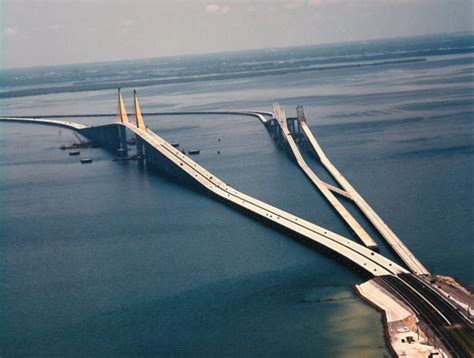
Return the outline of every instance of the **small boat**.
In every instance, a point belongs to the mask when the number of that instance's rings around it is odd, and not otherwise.
[[[64,146],[63,144],[60,148],[60,150],[65,150],[66,148],[65,144]]]
[[[76,156],[80,154],[80,151],[70,151],[69,154],[71,156]]]
[[[177,142],[173,143],[169,143],[172,144],[170,145],[176,148],[177,147],[179,147],[179,143]]]
[[[114,161],[127,161],[136,160],[140,160],[144,159],[144,157],[140,155],[136,154],[136,155],[125,157],[124,156],[120,157],[115,157],[111,160]]]
[[[198,149],[190,149],[189,151],[188,149],[188,154],[191,155],[195,155],[200,154],[200,150]]]
[[[92,161],[92,158],[84,158],[80,160],[81,164],[88,163],[92,163],[93,159]]]

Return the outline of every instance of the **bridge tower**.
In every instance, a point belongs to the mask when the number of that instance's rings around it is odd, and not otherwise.
[[[277,120],[275,112],[274,111],[271,120],[267,121],[265,125],[270,135],[280,147],[284,145],[284,138],[283,138],[281,129],[277,122]]]
[[[119,126],[119,139],[120,145],[117,151],[118,151],[119,156],[123,157],[127,157],[128,155],[127,135],[125,126]],[[125,125],[130,123],[126,110],[121,91],[120,87],[118,90],[118,116],[121,123]]]
[[[146,126],[145,125],[140,107],[140,106],[136,90],[134,90],[134,102],[135,108],[136,124],[137,128],[144,130],[146,130]]]
[[[297,114],[297,118],[299,122],[302,122],[307,123],[307,120],[304,113],[304,109],[302,105],[300,105],[296,107]]]
[[[139,129],[146,130],[146,127],[143,118],[138,98],[136,90],[134,90],[134,98],[135,114],[136,122],[135,124]],[[137,135],[136,138],[137,153],[142,159],[144,156],[144,145],[142,140]]]
[[[307,123],[307,121],[304,112],[303,106],[300,105],[296,107],[297,117],[295,118],[291,118],[292,124],[290,128],[290,130],[294,136],[298,144],[300,144],[305,150],[307,147],[307,142],[302,130],[302,123]],[[290,121],[290,118],[287,119]]]
[[[121,123],[125,124],[129,124],[130,122],[128,117],[123,99],[121,92],[121,90],[119,87],[118,92],[118,116]]]
[[[292,153],[289,147],[288,143],[288,139],[286,138],[285,129],[289,129],[288,125],[288,121],[285,112],[284,108],[278,103],[273,103],[273,114],[272,119],[267,127],[271,135],[275,140],[280,147],[284,148],[286,152],[292,156]]]

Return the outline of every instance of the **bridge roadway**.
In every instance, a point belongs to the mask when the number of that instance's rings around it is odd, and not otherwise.
[[[426,321],[454,357],[471,357],[472,353],[459,337],[472,341],[472,322],[443,297],[431,288],[428,283],[414,276],[402,267],[366,247],[307,221],[242,193],[231,187],[175,148],[155,133],[148,129],[140,129],[129,123],[113,123],[108,125],[124,126],[150,145],[190,177],[211,193],[231,204],[262,218],[265,222],[271,222],[278,227],[286,228],[288,232],[294,233],[330,250],[342,256],[375,277],[386,285],[390,291],[406,302],[418,315]],[[89,127],[67,121],[34,119],[0,118],[0,121],[11,121],[55,125],[73,130],[81,133],[83,129],[90,129],[96,127]],[[262,121],[267,119],[265,114],[259,113]]]
[[[143,112],[142,116],[157,116],[164,115],[168,116],[180,115],[178,116],[187,115],[239,115],[257,117],[265,124],[268,120],[266,117],[271,117],[273,116],[272,112],[266,111],[233,110],[229,110],[227,111],[192,111],[170,112]],[[3,119],[7,119],[11,121],[16,119],[21,120],[41,119],[42,120],[49,119],[76,118],[89,118],[112,117],[117,117],[117,113],[94,113],[92,114],[68,114],[46,115],[22,116],[18,116],[0,117],[0,121]],[[134,113],[129,113],[130,117],[134,115]],[[73,123],[72,121],[67,123]]]
[[[369,205],[363,198],[338,170],[327,157],[312,133],[308,126],[305,118],[298,117],[298,122],[304,135],[310,144],[315,154],[323,165],[337,182],[351,197],[354,202],[380,234],[414,274],[421,275],[430,275],[429,271],[424,266],[413,254],[392,230],[388,226],[382,219]]]
[[[52,126],[65,128],[77,131],[87,128],[87,126],[69,121],[57,120],[46,118],[40,118],[42,119],[31,117],[0,117],[0,121],[7,122],[33,123]]]
[[[391,292],[396,297],[406,303],[415,313],[431,330],[439,341],[447,351],[451,357],[470,357],[474,356],[474,351],[472,350],[473,334],[473,328],[472,321],[432,288],[429,284],[422,279],[412,274],[401,274],[396,276],[391,275],[378,277],[375,280]]]
[[[285,114],[283,110],[277,115],[281,118],[277,121],[285,132],[285,137],[300,167],[314,184],[319,189],[349,226],[365,245],[371,248],[378,247],[375,242],[331,192],[335,192],[353,200],[358,207],[411,271],[419,275],[429,275],[429,272],[398,237],[344,177],[327,157],[309,128],[304,114],[298,116],[298,122],[303,133],[310,144],[315,154],[320,160],[323,165],[343,189],[337,188],[320,180],[305,162],[287,127]],[[269,119],[276,116],[274,112],[258,111],[197,111],[175,112],[154,112],[149,115],[191,115],[200,114],[223,115],[242,115],[256,117],[264,124],[268,123]],[[83,125],[68,121],[57,120],[61,115],[49,115],[42,118],[38,116],[22,117],[1,117],[0,121],[5,120],[23,122],[34,122],[40,119],[43,124],[47,124],[79,130],[87,127]],[[68,118],[85,117],[117,116],[114,114],[79,114],[63,116]]]
[[[140,130],[132,124],[125,123],[124,125],[131,131],[144,140],[209,191],[219,197],[264,219],[295,233],[323,246],[348,259],[372,275],[377,276],[407,272],[404,268],[381,255],[357,243],[282,210],[247,195],[231,187],[175,148],[155,133],[149,130]]]
[[[307,221],[299,217],[270,205],[238,191],[221,180],[167,142],[151,130],[138,128],[133,124],[116,122],[102,126],[88,127],[66,121],[37,119],[33,118],[17,120],[19,119],[18,118],[0,118],[0,120],[56,125],[78,131],[80,134],[83,129],[98,128],[111,125],[124,126],[154,148],[171,162],[208,191],[220,198],[263,219],[264,221],[269,222],[311,242],[324,247],[348,260],[369,274],[375,276],[394,274],[407,273],[406,269],[376,252],[342,236]],[[267,120],[263,114],[255,112],[247,115],[258,117],[263,121]]]
[[[334,195],[329,187],[330,185],[325,183],[321,180],[316,175],[307,164],[301,154],[291,134],[287,124],[287,119],[283,108],[278,104],[274,104],[273,111],[275,118],[282,132],[282,136],[283,136],[297,162],[300,167],[310,180],[318,189],[333,207],[336,211],[362,242],[368,247],[372,249],[377,248],[377,244],[356,220]]]

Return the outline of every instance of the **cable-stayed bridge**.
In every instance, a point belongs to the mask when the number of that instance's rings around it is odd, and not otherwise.
[[[380,278],[398,296],[414,309],[433,329],[453,356],[469,356],[469,351],[449,327],[453,326],[462,327],[464,333],[472,337],[472,321],[460,312],[430,286],[422,277],[430,275],[428,271],[364,200],[327,158],[309,129],[302,108],[298,109],[298,120],[286,118],[284,110],[280,105],[275,104],[272,112],[244,111],[175,112],[165,114],[235,114],[256,117],[265,125],[274,138],[285,146],[303,171],[339,214],[362,242],[361,244],[340,235],[248,195],[232,187],[184,154],[146,126],[136,92],[134,94],[134,102],[135,112],[133,118],[128,115],[119,89],[117,120],[104,125],[88,126],[55,118],[11,117],[1,117],[0,121],[9,121],[57,126],[70,129],[114,152],[119,150],[126,155],[127,149],[127,132],[135,135],[138,154],[145,159],[146,165],[157,169],[177,179],[184,184],[190,185],[228,205],[257,219],[264,223],[324,252],[341,259],[351,267],[364,274]],[[375,242],[342,205],[334,194],[341,195],[355,202],[360,209],[407,266],[406,268],[385,257],[374,250],[377,246]],[[299,150],[297,142],[303,136],[322,163],[342,188],[324,182],[309,168]]]

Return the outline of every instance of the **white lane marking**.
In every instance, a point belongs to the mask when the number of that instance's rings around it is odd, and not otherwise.
[[[449,325],[451,325],[451,322],[429,301],[421,294],[414,288],[409,284],[399,277],[397,275],[397,278],[407,286],[409,287],[419,296],[435,310],[448,324]]]

